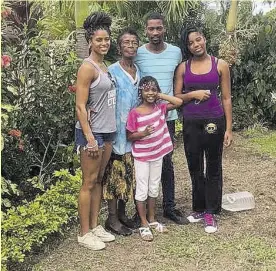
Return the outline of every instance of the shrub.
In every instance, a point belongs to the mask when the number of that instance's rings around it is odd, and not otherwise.
[[[75,79],[77,66],[75,53],[71,44],[61,46],[57,45],[51,45],[41,37],[36,37],[29,40],[24,53],[20,52],[16,52],[13,56],[13,60],[9,69],[5,69],[2,78],[3,89],[12,88],[14,93],[12,101],[17,110],[11,111],[9,122],[9,127],[22,130],[22,139],[25,149],[20,154],[22,159],[17,159],[18,163],[26,161],[31,165],[38,167],[40,176],[45,173],[50,172],[57,160],[55,156],[57,151],[61,144],[69,144],[72,142],[74,135],[75,111],[74,98],[70,87]],[[15,143],[7,140],[7,145],[3,152],[3,165],[8,179],[20,179],[28,177],[27,173],[22,172],[22,167],[28,170],[28,166],[13,165],[13,171],[7,168],[11,161],[16,161],[13,156],[19,151],[15,148],[11,148]],[[28,159],[23,159],[26,154]]]
[[[81,173],[78,169],[75,176],[71,175],[67,170],[61,170],[54,173],[54,177],[59,180],[53,185],[42,195],[37,196],[34,201],[16,208],[11,208],[6,214],[2,214],[2,233],[1,231],[2,243],[2,267],[4,271],[11,263],[18,262],[23,262],[26,254],[35,246],[41,245],[51,233],[60,232],[62,233],[62,227],[77,217],[77,199],[81,183]]]
[[[255,26],[258,26],[256,34],[252,40],[242,47],[242,51],[240,57],[240,63],[232,68],[233,86],[233,97],[234,109],[233,111],[240,128],[248,127],[259,121],[266,122],[271,125],[271,124],[276,123],[276,95],[274,86],[276,85],[275,72],[276,74],[276,34],[275,19],[268,16],[257,15],[252,22]]]
[[[21,191],[20,196],[13,199],[13,203],[19,202],[24,199],[32,200],[39,191],[32,184],[34,180],[26,181],[35,176],[39,176],[39,181],[43,185],[50,186],[52,171],[68,166],[64,160],[62,151],[73,141],[74,135],[75,111],[75,98],[73,84],[75,80],[78,64],[74,50],[74,41],[59,43],[47,41],[39,30],[37,22],[41,16],[39,5],[35,5],[31,8],[32,4],[26,3],[27,7],[11,3],[13,7],[10,15],[2,23],[2,61],[3,65],[2,74],[2,100],[5,104],[1,107],[5,124],[2,130],[2,139],[4,143],[2,153],[2,173],[5,178],[18,186]],[[10,130],[20,130],[20,136],[11,135]],[[19,18],[15,10],[21,14]]]
[[[276,28],[273,22],[266,18],[260,18],[262,25],[258,35],[253,42],[247,45],[241,57],[241,63],[239,66],[235,66],[233,70],[234,74],[234,80],[233,95],[237,105],[244,110],[248,110],[247,119],[252,118],[252,114],[258,117],[258,120],[266,121],[271,124],[276,122],[276,109],[275,92],[276,78],[275,80],[276,66],[275,64],[276,60]],[[245,118],[244,123],[245,127],[249,126]]]

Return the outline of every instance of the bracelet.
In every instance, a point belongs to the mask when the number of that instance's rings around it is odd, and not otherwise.
[[[95,145],[91,146],[90,147],[87,143],[86,148],[87,149],[92,149],[98,146],[98,142],[99,141],[95,140]]]

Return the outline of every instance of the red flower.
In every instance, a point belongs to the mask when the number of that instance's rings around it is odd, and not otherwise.
[[[68,87],[69,92],[74,93],[76,92],[76,86],[74,85]]]
[[[11,9],[6,9],[1,12],[1,17],[4,18],[8,17],[11,13]]]
[[[10,66],[11,60],[12,60],[10,56],[6,55],[3,55],[1,58],[1,66],[5,68]]]
[[[22,134],[23,133],[19,130],[13,129],[9,131],[8,134],[15,137],[20,138]]]

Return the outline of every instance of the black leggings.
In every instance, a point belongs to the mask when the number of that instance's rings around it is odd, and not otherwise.
[[[205,212],[216,214],[221,211],[222,189],[222,158],[223,144],[225,129],[225,121],[224,117],[213,119],[203,119],[183,120],[183,136],[185,153],[192,182],[193,211],[200,212],[207,211]],[[204,174],[204,154],[206,159],[206,171]]]

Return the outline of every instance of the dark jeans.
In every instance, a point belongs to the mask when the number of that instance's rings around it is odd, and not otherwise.
[[[172,152],[163,157],[163,162],[161,180],[162,185],[163,199],[163,209],[164,211],[168,211],[172,210],[175,206],[175,185],[174,170],[172,158],[173,152]],[[172,121],[167,121],[167,124],[168,128],[171,138],[172,142],[174,141],[175,129],[175,122],[174,120]]]
[[[205,211],[209,213],[218,213],[221,211],[222,189],[222,158],[223,144],[225,129],[225,121],[224,117],[213,119],[203,119],[183,120],[183,136],[185,153],[192,183],[193,211],[200,212]],[[206,159],[206,171],[204,175],[204,154]]]

